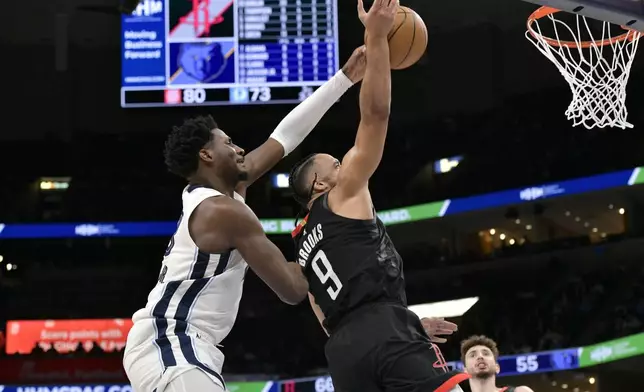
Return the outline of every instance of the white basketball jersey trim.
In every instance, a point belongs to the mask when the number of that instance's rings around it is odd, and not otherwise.
[[[165,368],[178,365],[191,364],[200,368],[223,382],[218,373],[223,362],[223,355],[216,347],[230,332],[237,316],[247,265],[237,250],[232,249],[221,254],[211,254],[201,251],[190,236],[188,225],[191,214],[203,200],[212,197],[225,197],[219,192],[211,188],[197,186],[188,186],[182,191],[183,209],[177,229],[166,250],[158,282],[149,295],[146,307],[133,314],[134,328],[142,339],[133,339],[142,343],[152,338]],[[235,194],[235,200],[244,201],[240,195]],[[206,347],[206,353],[194,347]]]

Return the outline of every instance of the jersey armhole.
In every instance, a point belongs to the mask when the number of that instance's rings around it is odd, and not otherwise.
[[[198,249],[198,245],[193,237],[190,227],[190,220],[196,209],[205,201],[209,199],[223,196],[225,195],[219,194],[215,194],[217,195],[212,195],[205,198],[195,205],[189,213],[186,220],[186,228],[188,236],[195,246]],[[186,218],[185,216],[184,219]]]

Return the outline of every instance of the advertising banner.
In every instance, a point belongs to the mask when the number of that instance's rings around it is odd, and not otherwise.
[[[227,382],[226,386],[229,392],[267,392],[272,390],[273,382],[269,381],[267,382]]]
[[[7,322],[6,341],[6,354],[28,354],[37,346],[44,351],[55,350],[59,353],[67,353],[82,350],[89,352],[97,344],[104,352],[111,352],[115,350],[121,350],[125,345],[127,335],[133,323],[130,319],[78,319],[76,320],[23,320],[11,321]]]
[[[377,211],[378,215],[385,225],[393,225],[444,217],[457,214],[530,202],[557,197],[575,195],[640,184],[644,183],[644,170],[637,168],[553,183],[535,185],[525,188],[521,188],[440,201],[411,206],[391,210]],[[43,224],[8,224],[0,223],[0,239],[99,237],[144,237],[171,236],[176,230],[176,221],[151,222],[90,222]],[[287,219],[262,219],[261,224],[266,234],[289,234],[294,228],[294,218]]]
[[[0,359],[0,381],[5,384],[17,385],[56,384],[68,384],[85,383],[89,384],[112,383],[128,383],[127,377],[123,369],[121,356],[113,356],[101,358],[67,358],[63,357],[45,358],[32,358],[19,356]]]
[[[644,333],[632,335],[622,338],[601,343],[581,348],[581,352],[579,360],[580,367],[592,366],[640,355],[644,355]]]

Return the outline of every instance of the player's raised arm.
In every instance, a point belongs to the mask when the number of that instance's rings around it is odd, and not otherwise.
[[[300,266],[296,263],[288,263],[280,251],[266,236],[259,220],[249,208],[241,202],[225,197],[218,197],[204,200],[193,214],[190,229],[192,233],[203,233],[194,238],[199,249],[211,253],[217,253],[229,249],[237,249],[250,267],[280,298],[284,302],[292,305],[300,303],[307,295],[309,286]]]
[[[361,17],[366,27],[366,49],[368,62],[360,94],[360,106],[361,118],[354,146],[344,157],[338,176],[338,191],[344,199],[352,197],[367,186],[369,179],[375,171],[381,160],[383,152],[390,112],[391,90],[391,76],[387,35],[392,28],[397,7],[397,0],[375,0],[369,12],[365,13],[361,0],[358,5]]]
[[[345,65],[328,81],[319,88],[310,96],[291,111],[278,125],[267,141],[257,148],[246,155],[246,165],[248,169],[248,179],[237,186],[236,191],[243,196],[247,187],[273,167],[284,157],[294,150],[307,136],[331,107],[352,85],[363,79],[366,63],[364,46],[356,49]]]

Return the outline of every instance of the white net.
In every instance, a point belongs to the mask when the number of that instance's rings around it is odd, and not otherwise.
[[[541,19],[537,18],[530,20],[526,36],[558,69],[570,86],[572,93],[572,100],[565,113],[568,119],[572,121],[574,126],[583,125],[588,129],[610,127],[631,128],[634,126],[627,122],[626,87],[641,33],[629,29],[626,33],[621,28],[610,23],[593,20],[591,24],[583,15],[575,15],[576,23],[567,23],[558,18],[556,13],[549,13]],[[615,30],[619,29],[619,34],[625,33],[617,37],[611,36],[611,27]],[[542,29],[547,30],[549,37],[542,34]]]

